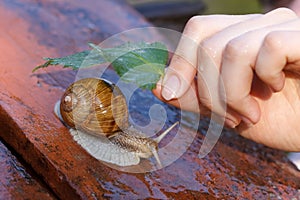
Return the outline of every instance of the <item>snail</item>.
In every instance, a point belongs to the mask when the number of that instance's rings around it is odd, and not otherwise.
[[[177,122],[167,129],[161,135],[156,138],[149,138],[129,124],[128,119],[128,109],[125,97],[119,88],[110,82],[104,79],[94,78],[85,78],[71,84],[66,90],[61,99],[56,104],[54,110],[59,119],[68,127],[71,134],[76,142],[80,145],[95,158],[103,161],[121,166],[139,165],[140,158],[149,158],[154,156],[160,168],[162,165],[158,155],[158,144],[170,130],[178,124]]]

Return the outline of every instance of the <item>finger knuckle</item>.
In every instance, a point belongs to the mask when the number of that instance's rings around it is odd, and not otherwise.
[[[297,14],[292,10],[288,8],[282,7],[280,8],[278,8],[270,12],[270,14],[279,15],[281,15],[281,17],[287,16],[288,17],[297,17]]]
[[[224,59],[228,60],[232,60],[241,59],[241,57],[248,57],[249,51],[247,48],[248,45],[244,43],[246,42],[238,39],[231,39],[226,45],[224,49],[223,58]]]
[[[202,21],[202,17],[200,16],[194,16],[190,18],[186,24],[186,27],[198,27],[198,26],[201,22]]]
[[[217,48],[215,42],[215,40],[208,38],[206,39],[204,39],[200,44],[198,48],[198,55],[200,55],[200,56],[205,54],[211,56],[209,57],[214,57],[215,53],[216,55]]]
[[[193,29],[197,28],[198,30],[198,28],[203,26],[207,26],[207,24],[211,23],[211,20],[215,17],[211,16],[204,16],[196,15],[198,16],[194,16],[190,18],[186,24],[186,28],[190,28]]]
[[[208,18],[204,16],[195,16],[191,18],[190,18],[186,24],[184,30],[184,34],[189,35],[196,35],[202,31],[203,31],[203,27],[207,27],[208,22]],[[194,33],[198,32],[197,33],[197,34]]]
[[[266,50],[268,54],[268,50],[269,52],[276,51],[280,50],[282,47],[282,41],[281,41],[279,36],[279,32],[274,31],[276,32],[271,32],[266,35],[263,41],[262,47]]]

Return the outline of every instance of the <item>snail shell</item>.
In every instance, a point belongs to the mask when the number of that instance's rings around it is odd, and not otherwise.
[[[66,90],[61,99],[60,112],[63,120],[68,126],[91,134],[104,136],[108,137],[121,130],[128,127],[128,109],[126,103],[126,99],[118,87],[104,79],[86,78],[87,79],[82,79],[70,85]]]
[[[155,157],[159,166],[162,166],[158,154],[158,144],[169,131],[179,123],[174,124],[158,137],[153,139],[147,137],[142,133],[128,124],[128,110],[125,97],[117,86],[104,79],[92,78],[84,78],[72,84],[67,88],[60,101],[56,103],[54,111],[62,122],[69,127],[69,130],[75,141],[80,145],[95,158],[103,161],[121,166],[127,166],[139,164],[141,158]]]

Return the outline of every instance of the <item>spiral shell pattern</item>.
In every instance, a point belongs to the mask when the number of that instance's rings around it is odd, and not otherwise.
[[[61,99],[60,110],[63,121],[71,128],[74,128],[94,135],[110,137],[122,129],[127,129],[128,125],[128,110],[125,97],[117,86],[104,79],[92,78],[86,78],[75,82],[67,88]]]

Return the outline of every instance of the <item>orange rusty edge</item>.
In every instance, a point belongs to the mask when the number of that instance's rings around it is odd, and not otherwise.
[[[29,168],[18,160],[20,159],[15,157],[14,153],[9,150],[6,145],[0,142],[0,155],[1,159],[0,164],[1,169],[0,178],[0,195],[1,199],[29,199],[33,198],[40,199],[55,199],[55,196],[50,192],[48,187],[43,184]]]
[[[58,177],[64,177],[65,175],[57,169],[45,155],[26,137],[26,135],[19,126],[9,114],[5,111],[3,107],[0,107],[0,117],[1,137],[21,155],[33,168],[40,175],[44,177],[46,182],[49,183],[52,188],[56,188],[55,190],[60,194],[64,194],[63,196],[67,198],[77,198],[80,196],[76,192],[74,188],[71,187],[66,178],[62,178],[58,179]],[[1,99],[4,99],[1,93]],[[52,176],[47,176],[47,174],[51,175]]]
[[[28,105],[24,105],[22,101],[13,96],[9,96],[0,91],[0,125],[1,129],[0,133],[2,138],[36,171],[60,198],[66,199],[73,198],[87,198],[93,196],[100,197],[109,192],[102,187],[106,180],[110,180],[108,168],[90,156],[84,151],[73,141],[66,128],[54,117],[54,113],[40,110],[42,114],[37,114],[32,111]],[[39,93],[40,96],[49,97],[44,93]],[[53,104],[49,100],[49,106],[52,110]],[[101,182],[102,178],[104,182]]]

